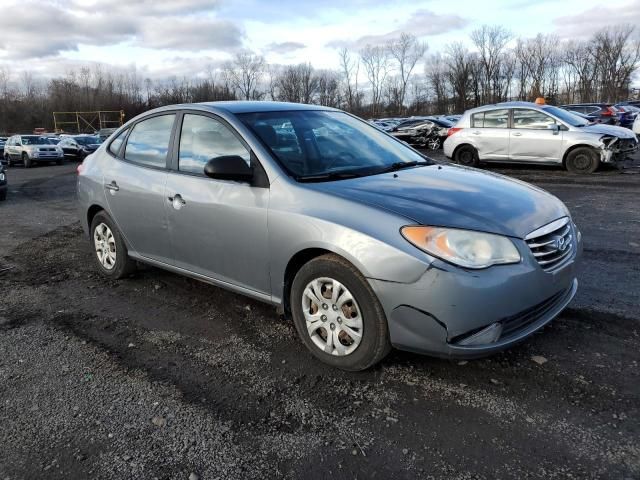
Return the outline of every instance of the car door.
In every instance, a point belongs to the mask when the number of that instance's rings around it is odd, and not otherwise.
[[[475,113],[471,116],[471,121],[470,138],[476,149],[481,160],[508,160],[509,136],[509,109],[496,109],[494,110],[488,110]]]
[[[539,110],[523,108],[514,108],[512,116],[512,126],[510,130],[509,157],[511,161],[522,162],[561,162],[563,150],[563,132],[559,123],[552,117]]]
[[[136,123],[131,129],[120,134],[108,145],[108,151],[114,158],[103,177],[105,191],[110,213],[128,242],[129,248],[146,258],[169,264],[171,263],[170,244],[167,224],[165,190],[167,175],[167,164],[174,134],[173,129],[176,113],[167,113],[147,117]]]
[[[175,265],[186,270],[263,294],[270,294],[267,218],[269,197],[269,189],[241,182],[212,179],[204,175],[204,165],[212,158],[225,155],[239,155],[249,164],[257,162],[244,142],[233,128],[218,117],[194,113],[185,113],[182,119],[174,164],[168,176],[166,190],[168,222]]]

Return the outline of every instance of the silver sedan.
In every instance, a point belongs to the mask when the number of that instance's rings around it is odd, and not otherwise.
[[[380,361],[393,347],[448,358],[474,358],[504,349],[522,340],[552,320],[571,301],[577,289],[576,264],[581,252],[581,235],[563,203],[545,191],[507,178],[462,167],[437,165],[408,146],[354,116],[331,108],[269,102],[220,102],[162,107],[133,119],[117,131],[78,168],[79,215],[94,252],[97,268],[108,278],[123,278],[133,273],[137,260],[229,289],[278,306],[293,320],[302,341],[318,359],[344,370],[362,370]]]

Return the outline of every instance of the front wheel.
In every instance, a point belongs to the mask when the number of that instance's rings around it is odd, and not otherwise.
[[[429,139],[427,143],[427,147],[431,150],[436,150],[440,149],[442,145],[441,140],[439,137],[434,137]]]
[[[460,164],[466,166],[470,166],[474,167],[479,164],[479,160],[477,152],[475,148],[469,145],[463,145],[456,150],[454,157],[455,161]]]
[[[580,147],[571,151],[567,156],[565,165],[569,172],[579,174],[589,174],[595,172],[600,164],[599,154],[593,149],[588,147]]]
[[[91,223],[91,241],[94,251],[94,256],[101,272],[106,276],[115,279],[119,279],[127,276],[134,272],[136,267],[135,263],[128,255],[127,248],[121,235],[115,224],[108,214],[103,211],[96,214]]]
[[[358,371],[366,369],[377,363],[387,355],[391,348],[385,314],[375,294],[366,280],[355,267],[342,258],[332,254],[328,254],[313,259],[303,266],[296,275],[292,285],[290,299],[293,319],[300,338],[313,355],[325,363],[349,371]]]
[[[32,165],[32,161],[28,155],[29,154],[23,153],[22,156],[22,160],[24,168],[30,168]]]

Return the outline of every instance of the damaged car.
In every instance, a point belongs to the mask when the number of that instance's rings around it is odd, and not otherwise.
[[[602,164],[618,164],[637,151],[639,143],[631,130],[610,125],[592,124],[582,117],[558,107],[524,102],[510,102],[476,108],[466,112],[454,128],[449,129],[449,135],[444,145],[444,152],[447,157],[463,165],[476,166],[481,162],[500,162],[538,164],[555,164],[564,166],[569,172],[584,174],[593,173]]]
[[[447,137],[448,129],[455,125],[448,120],[443,118],[426,118],[419,121],[409,122],[409,124],[401,124],[389,132],[395,137],[405,142],[410,145],[433,150],[437,150],[441,148]]]

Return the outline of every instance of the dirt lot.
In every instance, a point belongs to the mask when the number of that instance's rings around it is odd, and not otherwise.
[[[626,175],[610,169],[589,177],[576,177],[556,168],[489,168],[529,181],[553,192],[568,204],[586,240],[578,297],[558,319],[523,345],[488,359],[457,363],[394,351],[378,368],[359,374],[342,373],[318,363],[302,348],[291,323],[278,317],[273,308],[225,291],[149,267],[127,281],[109,282],[98,275],[76,218],[74,197],[75,165],[9,170],[9,200],[0,205],[0,479],[173,478],[181,479],[286,478],[432,478],[455,479],[595,478],[627,480],[640,478],[640,214],[639,159]]]

